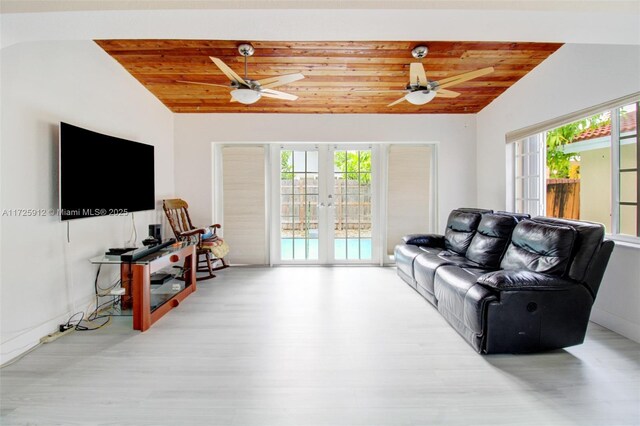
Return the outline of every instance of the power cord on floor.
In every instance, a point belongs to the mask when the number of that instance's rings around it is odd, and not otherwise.
[[[73,328],[77,331],[93,331],[105,327],[111,323],[111,315],[98,315],[108,307],[115,306],[117,299],[116,295],[106,302],[100,304],[100,297],[110,296],[109,291],[116,287],[121,281],[117,280],[111,285],[105,288],[101,287],[98,282],[102,264],[98,266],[94,282],[95,302],[95,309],[85,317],[85,312],[81,311],[74,313],[65,324],[60,326],[60,333],[72,328]],[[96,326],[90,326],[94,321],[105,318],[107,320]],[[81,317],[74,321],[74,318],[78,317],[79,315]]]

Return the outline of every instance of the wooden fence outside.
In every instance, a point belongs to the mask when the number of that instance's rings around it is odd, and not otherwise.
[[[546,192],[546,215],[550,217],[573,219],[580,219],[580,179],[547,179]]]
[[[336,220],[335,226],[336,230],[370,229],[372,217],[371,204],[371,184],[363,184],[358,192],[358,180],[350,180],[345,184],[344,180],[335,177],[333,202]],[[288,200],[281,205],[281,230],[291,230],[318,229],[318,205],[314,202],[302,203],[306,183],[306,192],[311,194],[317,201],[318,185],[318,179],[314,177],[306,179],[296,179],[292,181],[281,180],[281,188],[292,188],[285,191],[296,193],[290,195],[282,193],[282,198]],[[361,221],[357,221],[359,216]]]

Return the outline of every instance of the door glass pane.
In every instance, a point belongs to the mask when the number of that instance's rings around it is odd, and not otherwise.
[[[334,254],[334,258],[337,260],[346,260],[346,238],[338,238],[337,235],[334,241],[334,250],[335,250]]]
[[[360,259],[359,242],[359,238],[347,238],[347,259],[350,260],[356,260]]]
[[[281,259],[284,260],[292,260],[293,258],[293,238],[285,238],[284,235],[281,239]]]
[[[304,238],[297,237],[299,238],[294,238],[293,243],[294,241],[294,257],[293,255],[294,260],[305,260],[307,259],[306,250],[306,242]]]
[[[341,150],[334,152],[334,181],[333,185],[334,215],[334,256],[336,260],[372,260],[371,239],[371,229],[372,225],[371,208],[371,150]]]
[[[365,259],[369,259],[372,258],[372,239],[370,238],[361,238],[360,241],[360,250],[361,258]]]
[[[306,151],[293,151],[293,162],[294,166],[293,171],[296,172],[305,172],[306,170]]]
[[[316,151],[293,150],[282,150],[281,155],[281,185],[280,189],[281,197],[281,227],[280,231],[281,239],[281,260],[319,260],[318,245],[318,228],[319,224],[318,211],[318,196],[319,192],[318,179],[318,156]]]

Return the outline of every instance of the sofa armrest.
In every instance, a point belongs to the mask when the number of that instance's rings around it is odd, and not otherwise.
[[[559,277],[535,272],[520,270],[501,270],[499,271],[490,272],[479,277],[477,281],[480,284],[499,291],[539,290],[565,290],[579,285],[578,283]]]
[[[435,234],[410,234],[403,237],[404,243],[409,245],[424,246],[431,247],[444,248],[444,236]]]

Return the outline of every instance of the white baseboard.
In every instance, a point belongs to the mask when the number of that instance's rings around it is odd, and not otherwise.
[[[23,331],[0,344],[0,366],[9,362],[13,359],[28,351],[32,348],[40,343],[40,339],[45,336],[59,330],[59,325],[67,322],[70,317],[74,312],[66,312],[31,329]],[[75,303],[78,306],[85,306],[94,301],[95,297],[93,295]]]
[[[640,325],[632,322],[603,310],[595,308],[592,311],[590,320],[604,327],[636,342],[640,343]]]

